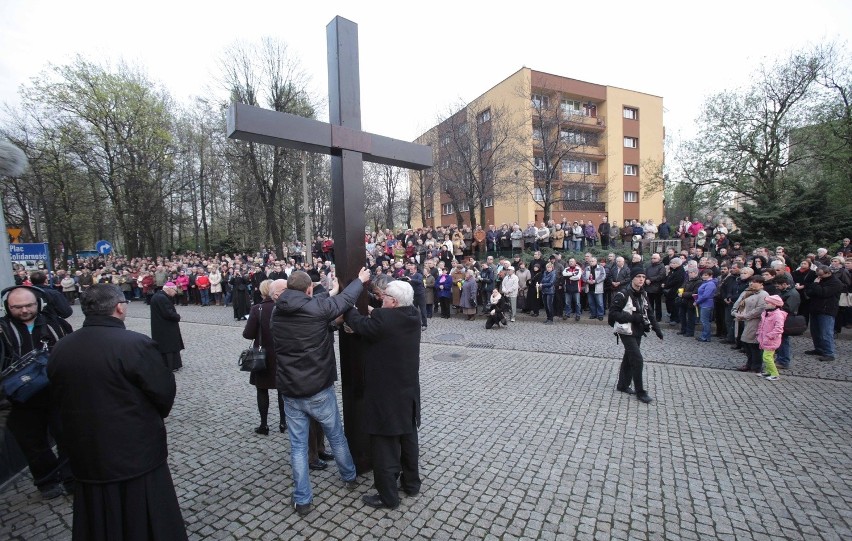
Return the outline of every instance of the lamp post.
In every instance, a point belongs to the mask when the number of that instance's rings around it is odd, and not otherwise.
[[[517,216],[516,221],[520,227],[520,187],[518,178],[519,172],[518,170],[514,170],[515,179],[516,197],[516,206]]]

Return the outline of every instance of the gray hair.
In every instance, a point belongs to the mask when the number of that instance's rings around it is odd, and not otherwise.
[[[113,314],[118,303],[126,301],[124,295],[120,289],[116,286],[111,284],[94,284],[84,291],[81,296],[81,307],[85,316],[109,316]]]
[[[408,283],[404,281],[395,280],[387,284],[387,286],[384,291],[384,295],[389,296],[397,300],[399,306],[404,307],[413,305],[413,296],[414,294],[412,286]]]

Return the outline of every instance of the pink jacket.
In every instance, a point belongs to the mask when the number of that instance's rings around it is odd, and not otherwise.
[[[785,321],[787,317],[787,313],[779,308],[773,310],[767,310],[762,313],[757,332],[758,343],[761,349],[774,351],[778,349],[781,344]]]
[[[189,277],[185,275],[179,275],[175,280],[176,285],[180,287],[182,291],[186,292],[188,290],[189,282]]]
[[[688,234],[692,236],[697,236],[699,231],[703,230],[704,228],[703,224],[699,221],[697,221],[692,223],[690,227],[689,226]]]

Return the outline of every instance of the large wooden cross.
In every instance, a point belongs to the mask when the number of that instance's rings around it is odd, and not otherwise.
[[[367,133],[361,130],[360,91],[358,57],[357,24],[338,16],[327,25],[329,104],[329,123],[237,103],[233,104],[228,112],[227,137],[331,155],[332,187],[332,231],[335,244],[335,272],[342,280],[351,281],[365,263],[365,193],[363,179],[363,160],[418,170],[432,167],[432,151],[430,147]],[[364,360],[359,340],[351,335],[340,333],[339,339],[345,431],[358,471],[363,472],[370,470],[369,440],[362,430]],[[312,239],[305,239],[309,246]]]

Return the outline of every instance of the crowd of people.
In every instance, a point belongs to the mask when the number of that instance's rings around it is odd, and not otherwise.
[[[424,228],[365,235],[365,269],[342,291],[335,272],[333,240],[321,237],[308,249],[298,244],[282,247],[280,258],[273,249],[234,254],[173,253],[169,256],[130,258],[112,255],[79,260],[55,272],[15,270],[16,285],[2,292],[6,314],[1,320],[4,369],[27,352],[41,348],[66,353],[51,368],[62,387],[55,395],[66,401],[65,427],[85,424],[74,404],[121,400],[114,396],[87,396],[79,390],[88,383],[71,369],[82,340],[65,321],[79,300],[91,334],[102,333],[116,344],[97,357],[104,382],[128,370],[117,387],[135,386],[133,400],[146,400],[151,417],[140,429],[159,434],[174,399],[174,371],[180,369],[183,344],[176,305],[230,306],[235,320],[248,320],[243,335],[266,349],[266,366],[249,377],[256,389],[261,423],[255,433],[268,435],[269,390],[277,390],[280,430],[289,434],[295,488],[292,501],[300,516],[311,512],[313,498],[308,473],[334,460],[344,482],[353,489],[355,468],[341,426],[333,387],[337,372],[331,329],[357,333],[388,355],[370,355],[371,360],[402,355],[408,361],[368,372],[366,398],[376,494],[362,498],[371,507],[395,508],[399,503],[397,479],[412,496],[419,491],[417,427],[419,423],[419,342],[433,317],[481,320],[488,331],[507,327],[523,314],[549,325],[607,318],[625,349],[616,389],[647,403],[653,402],[642,381],[641,337],[652,331],[662,340],[665,324],[677,328],[677,334],[704,342],[717,340],[743,352],[741,371],[756,372],[772,382],[792,363],[789,338],[809,328],[814,348],[806,352],[827,363],[836,360],[835,335],[852,324],[852,247],[847,237],[832,253],[822,247],[794,261],[784,248],[749,247],[727,238],[728,228],[683,221],[675,231],[681,245],[647,255],[648,241],[673,234],[665,220],[658,226],[649,220],[640,224],[550,224],[478,228]],[[35,483],[46,499],[73,491],[81,506],[81,532],[105,526],[90,515],[96,500],[111,502],[110,513],[123,511],[110,491],[133,490],[148,498],[146,485],[170,490],[169,469],[158,467],[128,481],[115,478],[115,471],[139,472],[135,456],[105,470],[85,457],[76,434],[63,434],[50,393],[43,391],[25,403],[12,402],[8,425],[24,450]],[[141,300],[151,305],[153,340],[121,334],[128,303]],[[122,344],[132,344],[141,360],[155,354],[164,371],[142,372],[118,359]],[[149,467],[164,463],[164,438],[145,455]],[[352,308],[365,286],[372,312],[367,318]],[[181,513],[169,496],[163,525],[179,522]],[[60,442],[58,455],[51,449],[47,433]],[[120,422],[106,414],[103,427]],[[159,388],[157,397],[150,396],[149,384]]]

